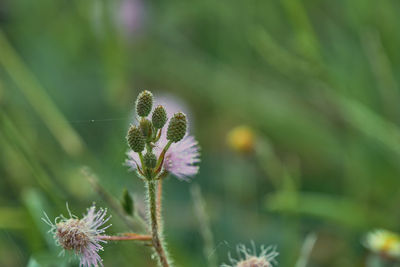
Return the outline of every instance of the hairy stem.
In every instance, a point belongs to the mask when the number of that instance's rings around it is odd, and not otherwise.
[[[162,129],[159,129],[158,133],[154,141],[154,142],[158,142],[159,138],[160,139],[162,131]]]
[[[157,207],[156,207],[158,223],[159,223],[159,228],[161,232],[162,230],[161,211],[162,209],[162,185],[163,179],[159,179],[158,181],[157,192]]]
[[[168,172],[164,170],[158,177],[157,182],[158,180],[157,189],[157,215],[159,226],[159,228],[161,232],[163,231],[163,227],[161,218],[162,208],[162,185],[164,178],[168,176]]]
[[[147,184],[148,188],[149,200],[150,219],[152,235],[152,240],[153,246],[158,256],[159,260],[160,266],[164,267],[168,267],[170,266],[165,247],[161,238],[161,231],[159,225],[159,219],[157,215],[157,208],[156,185],[157,181],[149,181]]]
[[[170,146],[171,146],[172,142],[173,141],[168,141],[168,142],[165,146],[160,154],[159,158],[157,162],[157,164],[155,168],[156,171],[154,172],[158,173],[160,172],[162,167],[165,155]]]
[[[119,236],[101,236],[99,237],[103,240],[116,241],[151,241],[152,239],[153,238],[149,235],[145,235],[133,233],[124,233],[123,235]]]

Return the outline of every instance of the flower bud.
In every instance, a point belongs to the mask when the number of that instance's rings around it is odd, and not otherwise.
[[[145,166],[152,169],[153,168],[155,168],[157,162],[157,158],[156,155],[151,152],[147,152],[144,156],[144,162]]]
[[[145,140],[141,130],[136,126],[132,125],[131,126],[128,131],[127,138],[128,143],[131,148],[134,152],[142,152],[145,146]]]
[[[152,116],[152,120],[153,126],[157,129],[162,129],[165,124],[167,120],[167,115],[165,110],[163,106],[159,105],[154,110]]]
[[[138,97],[136,103],[136,111],[139,117],[145,117],[150,114],[152,108],[153,100],[153,96],[151,92],[146,90],[142,92],[141,92]]]
[[[185,136],[187,127],[187,122],[186,115],[181,112],[179,112],[174,114],[174,115],[170,120],[168,127],[167,134],[167,140],[169,140],[173,142],[177,142],[179,141]]]
[[[152,136],[152,123],[147,119],[142,119],[140,122],[140,128],[142,133],[145,138],[146,139],[147,139]]]

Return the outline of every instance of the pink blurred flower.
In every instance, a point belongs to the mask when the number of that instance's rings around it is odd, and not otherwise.
[[[122,32],[125,36],[129,36],[133,34],[138,32],[143,26],[146,13],[144,3],[140,0],[122,0],[118,8],[116,16],[117,22]]]

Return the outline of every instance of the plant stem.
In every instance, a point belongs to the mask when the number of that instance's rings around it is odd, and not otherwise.
[[[144,164],[143,156],[141,152],[138,152],[138,153],[140,160],[140,162],[143,169],[145,165]]]
[[[159,129],[158,133],[154,141],[155,142],[153,143],[158,142],[159,138],[160,139],[162,131],[162,129]]]
[[[157,219],[159,224],[159,228],[161,232],[162,230],[161,212],[162,206],[162,185],[163,179],[159,179],[158,181],[157,192],[157,209],[156,207],[157,215]]]
[[[152,239],[153,238],[149,235],[144,235],[133,233],[125,233],[121,236],[101,236],[99,237],[103,240],[118,241],[151,241]]]
[[[167,254],[165,250],[165,247],[161,238],[161,232],[159,228],[159,223],[157,213],[157,209],[156,186],[157,181],[149,181],[147,183],[149,198],[149,203],[150,219],[152,235],[152,240],[153,246],[158,256],[160,266],[165,267],[169,267],[168,259]]]
[[[155,168],[155,172],[156,174],[160,172],[162,167],[163,161],[164,163],[164,158],[167,151],[171,145],[172,143],[172,141],[168,141],[168,142],[165,146],[160,154],[160,155]]]

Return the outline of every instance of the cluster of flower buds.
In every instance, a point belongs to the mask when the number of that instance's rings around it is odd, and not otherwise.
[[[152,112],[153,106],[153,94],[146,90],[140,93],[136,101],[136,112],[138,117],[139,125],[131,125],[128,131],[127,138],[128,145],[137,156],[128,153],[129,158],[128,165],[136,169],[142,178],[149,180],[158,179],[161,173],[169,172],[175,172],[166,167],[166,153],[173,143],[178,143],[185,137],[187,129],[187,119],[185,114],[181,112],[175,113],[169,120],[168,126],[165,134],[163,130],[168,121],[166,109],[160,104]],[[166,139],[165,143],[159,139]],[[161,144],[163,146],[162,150],[159,149]],[[193,156],[198,157],[197,154]]]

